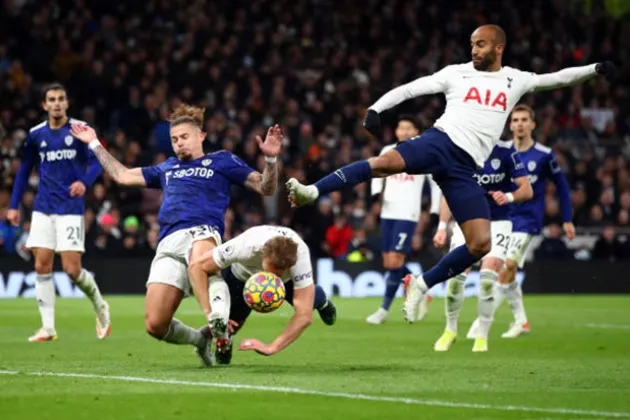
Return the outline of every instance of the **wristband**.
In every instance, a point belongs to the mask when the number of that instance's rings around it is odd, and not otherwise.
[[[440,221],[437,228],[439,230],[446,230],[447,226],[447,223],[443,221]]]
[[[101,146],[101,144],[99,140],[97,139],[92,139],[88,144],[89,149],[91,150],[95,150],[96,148]]]
[[[276,163],[277,161],[277,156],[270,157],[266,156],[265,157],[265,161],[268,163]]]
[[[510,193],[505,194],[506,198],[507,198],[508,202],[513,203],[514,201],[514,197],[513,193],[509,192]]]

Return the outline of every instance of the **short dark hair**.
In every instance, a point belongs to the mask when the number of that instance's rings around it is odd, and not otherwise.
[[[414,126],[419,132],[421,128],[417,120],[412,116],[408,114],[404,114],[406,115],[402,115],[398,118],[397,125],[401,122],[408,122]]]
[[[56,90],[60,90],[66,92],[66,88],[60,83],[58,82],[54,82],[49,84],[45,85],[42,91],[42,101],[45,101],[48,92]]]

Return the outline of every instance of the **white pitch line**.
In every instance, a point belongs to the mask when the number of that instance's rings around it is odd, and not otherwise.
[[[581,325],[591,328],[608,329],[630,330],[630,325],[624,324],[617,324],[597,323],[586,323]]]
[[[328,392],[299,388],[241,384],[235,384],[215,382],[202,382],[127,376],[116,376],[92,374],[44,372],[23,372],[4,370],[0,370],[0,375],[20,375],[58,377],[95,379],[168,385],[194,386],[235,390],[248,390],[266,392],[277,392],[357,400],[400,403],[416,405],[452,408],[462,408],[486,410],[533,412],[553,414],[580,415],[613,418],[623,418],[630,419],[630,412],[617,412],[563,408],[550,408],[523,406],[482,404],[422,399],[368,395],[336,392]]]

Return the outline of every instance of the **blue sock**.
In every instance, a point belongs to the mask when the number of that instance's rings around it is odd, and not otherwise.
[[[423,274],[423,278],[427,286],[430,288],[437,284],[445,281],[464,271],[481,259],[474,256],[470,253],[465,245],[463,245],[454,249],[446,255],[433,267],[430,270]]]
[[[401,283],[404,276],[405,266],[397,269],[388,270],[386,274],[386,288],[384,298],[381,307],[386,310],[389,310],[394,299],[397,291]]]
[[[327,297],[324,291],[321,286],[317,285],[315,285],[314,309],[319,309],[323,307],[327,302]]]
[[[370,165],[365,159],[345,166],[326,176],[315,183],[320,195],[325,195],[331,192],[353,187],[372,178],[372,171]]]

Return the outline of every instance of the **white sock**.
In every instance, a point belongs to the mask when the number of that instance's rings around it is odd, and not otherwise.
[[[201,333],[201,332],[191,327],[184,324],[177,319],[173,318],[169,326],[169,328],[162,340],[169,343],[176,344],[189,344],[200,347],[204,344],[206,339]]]
[[[95,310],[100,309],[105,303],[105,302],[102,296],[93,276],[86,270],[83,268],[75,284],[82,290],[91,301],[93,305]]]
[[[55,309],[56,295],[55,286],[52,277],[52,273],[50,274],[36,275],[35,291],[43,328],[51,331],[55,331]]]
[[[524,307],[523,297],[522,290],[519,283],[515,281],[508,286],[506,292],[506,297],[511,310],[514,316],[515,323],[521,325],[527,323],[527,318]]]
[[[224,321],[227,324],[229,320],[230,309],[231,303],[231,299],[228,284],[219,276],[215,275],[209,277],[209,294],[211,309],[210,319],[219,315]]]
[[[495,271],[485,269],[480,271],[480,290],[478,300],[478,309],[479,331],[478,337],[487,339],[490,327],[492,323],[494,310],[494,288],[498,275]]]
[[[456,276],[448,280],[446,288],[445,305],[446,325],[446,329],[451,331],[457,334],[458,328],[458,320],[464,300],[464,285],[467,275],[463,273],[461,273]]]
[[[509,284],[500,283],[496,282],[493,291],[494,296],[493,309],[493,315],[505,300],[507,291]]]

